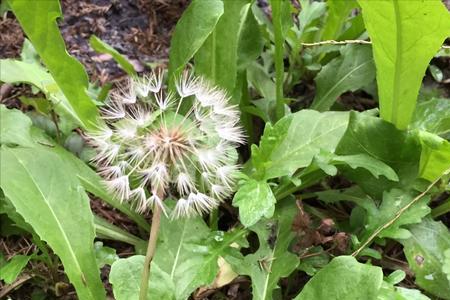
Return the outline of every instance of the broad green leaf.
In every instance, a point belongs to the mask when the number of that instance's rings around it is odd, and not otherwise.
[[[138,300],[143,268],[145,257],[141,255],[136,255],[126,258],[117,260],[112,264],[109,276],[109,280],[113,287],[114,296],[116,300]],[[151,274],[149,280],[149,287],[147,295],[147,299],[154,299],[175,300],[176,298],[174,293],[175,287],[168,274],[161,270],[157,263],[153,261],[151,267]]]
[[[302,110],[287,116],[276,123],[273,127],[268,124],[261,139],[259,147],[252,146],[252,161],[256,171],[255,178],[268,179],[288,175],[292,175],[297,169],[307,167],[311,162],[314,156],[319,153],[321,149],[333,153],[335,149],[346,129],[348,122],[348,112],[327,112],[321,113],[311,110]]]
[[[229,233],[218,232],[212,233],[203,220],[199,217],[188,219],[170,220],[163,217],[161,221],[161,226],[159,239],[155,257],[153,262],[160,267],[160,272],[169,283],[166,285],[173,286],[174,290],[175,299],[181,300],[187,299],[192,292],[198,287],[211,284],[219,271],[218,264],[219,257],[237,250],[229,246],[240,238],[246,232],[242,230],[235,230]],[[153,271],[151,271],[150,278],[153,276]]]
[[[403,188],[409,186],[418,176],[421,148],[420,143],[416,134],[401,131],[397,129],[391,124],[379,118],[367,115],[363,113],[351,112],[348,128],[336,149],[335,153],[339,155],[353,155],[364,154],[372,157],[390,166],[395,172],[400,180],[397,182],[390,181],[382,177],[375,179],[368,171],[361,168],[353,169],[341,167],[343,174],[354,182],[358,183],[363,190],[374,198],[381,198],[384,191],[395,187],[399,187]]]
[[[394,286],[386,282],[383,282],[382,286],[376,299],[379,300],[430,300],[430,298],[422,294],[419,290],[413,289],[409,289],[401,287]]]
[[[32,126],[30,118],[18,110],[12,109],[7,109],[4,105],[0,105],[0,122],[1,144],[13,144],[28,147],[35,147],[45,145],[53,147],[54,152],[60,156],[66,164],[66,168],[70,170],[70,173],[77,176],[84,189],[93,194],[128,216],[139,225],[143,228],[148,230],[149,226],[146,220],[140,215],[131,209],[130,204],[122,203],[107,191],[100,176],[83,162],[72,154],[50,140],[45,136],[42,131]]]
[[[82,124],[82,122],[79,118],[69,102],[60,89],[51,75],[41,66],[34,63],[30,63],[9,59],[0,60],[0,81],[8,83],[27,83],[36,87],[43,92],[52,103],[57,113],[61,116],[66,116],[77,124]],[[71,131],[74,128],[70,128]]]
[[[213,31],[219,19],[222,15],[224,11],[223,2],[219,0],[211,0],[207,1],[199,0],[193,0],[189,6],[184,12],[176,26],[172,37],[169,56],[169,78],[179,73],[204,43],[207,38]]]
[[[420,177],[428,180],[433,181],[440,177],[444,172],[450,169],[450,143],[436,135],[425,132],[420,132],[419,135],[422,145],[422,151],[420,159],[420,168],[419,173]]]
[[[89,199],[76,179],[67,168],[65,162],[55,153],[51,147],[21,148],[9,148],[2,145],[0,152],[2,169],[1,167],[0,185],[6,197],[10,199],[17,211],[33,228],[40,238],[46,242],[60,258],[63,264],[67,275],[74,286],[80,299],[105,299],[105,294],[96,263],[93,248],[93,241],[95,236],[92,213],[89,206]]]
[[[240,24],[238,46],[237,53],[238,57],[237,66],[238,70],[245,70],[249,64],[256,60],[259,55],[260,55],[264,45],[261,33],[257,22],[254,15],[250,4],[247,9],[242,9],[242,21]]]
[[[247,227],[251,226],[258,222],[262,217],[271,218],[274,212],[276,200],[268,183],[251,179],[238,189],[238,190],[233,199],[233,205],[239,207],[239,216],[242,224]]]
[[[398,129],[406,129],[411,120],[414,110],[420,86],[427,67],[430,61],[440,48],[443,42],[450,34],[450,15],[443,3],[439,0],[417,1],[385,1],[357,0],[361,7],[365,24],[373,44],[374,57],[377,69],[377,79],[381,114],[382,118],[393,123]]]
[[[214,29],[202,46],[195,55],[195,64],[196,72],[209,79],[214,83],[223,88],[231,94],[235,87],[237,71],[238,47],[238,43],[245,18],[250,11],[251,14],[251,7],[250,0],[226,0],[224,3],[224,12]]]
[[[126,57],[121,54],[115,49],[94,35],[92,35],[89,40],[89,42],[92,48],[97,52],[110,54],[114,59],[121,67],[124,70],[131,76],[135,76],[136,72],[132,64],[128,61]]]
[[[27,36],[33,44],[36,50],[66,97],[71,106],[76,113],[83,127],[90,127],[95,125],[97,121],[98,112],[95,105],[86,92],[88,85],[88,77],[82,65],[75,59],[67,53],[64,42],[58,28],[56,21],[62,15],[59,1],[55,0],[47,1],[38,1],[8,0],[9,4]]]
[[[350,256],[340,256],[335,258],[326,266],[318,272],[315,276],[310,279],[301,292],[294,300],[346,300],[355,299],[376,300],[383,281],[383,274],[381,268],[360,263],[354,258]]]
[[[435,221],[429,218],[423,220],[420,224],[413,225],[408,228],[411,233],[411,237],[406,240],[400,240],[404,247],[404,252],[410,267],[415,274],[416,284],[431,294],[444,299],[450,299],[450,279],[442,269],[443,264],[445,264],[445,254],[450,248],[450,235],[449,230],[444,224]]]
[[[18,145],[27,146],[34,145],[30,132],[32,124],[31,120],[28,117],[18,110],[14,109],[9,110],[2,103],[0,106],[0,128],[1,144],[10,145]]]
[[[20,255],[16,255],[10,259],[6,264],[0,267],[0,279],[4,281],[7,285],[13,283],[20,274],[24,268],[25,268],[32,256]]]
[[[450,248],[444,251],[444,263],[442,267],[442,271],[447,275],[447,279],[450,283]]]
[[[338,97],[345,92],[352,91],[362,88],[370,84],[375,78],[375,70],[372,55],[371,47],[367,45],[348,45],[341,49],[341,55],[334,59],[323,67],[315,79],[316,83],[316,94],[313,102],[310,108],[322,111],[329,110]]]
[[[349,0],[345,1],[337,0],[329,0],[326,2],[328,14],[325,25],[323,27],[321,37],[322,40],[334,40],[340,35],[342,28],[352,9],[356,8],[357,4],[356,0]]]
[[[281,278],[289,276],[296,268],[299,262],[298,257],[288,251],[289,246],[295,236],[291,228],[293,220],[297,210],[293,199],[280,204],[275,213],[274,219],[261,221],[250,228],[253,231],[258,235],[259,247],[257,251],[240,259],[228,257],[224,257],[232,266],[237,273],[250,276],[252,281],[252,292],[254,300],[271,300],[273,291],[278,288],[278,282]]]
[[[412,205],[403,212],[399,218],[392,222],[400,211],[409,205],[414,198],[415,194],[404,190],[396,189],[383,192],[383,198],[380,205],[377,207],[374,201],[370,207],[366,207],[367,211],[367,219],[363,234],[360,239],[364,242],[374,233],[379,229],[383,227],[377,236],[381,238],[388,237],[398,239],[406,239],[412,235],[408,230],[403,227],[406,225],[420,223],[423,217],[430,213],[431,210],[427,204],[430,198],[428,195],[424,197]]]
[[[418,103],[415,110],[412,121],[409,128],[422,130],[439,135],[442,135],[450,132],[450,99],[442,98],[432,98],[432,99]]]

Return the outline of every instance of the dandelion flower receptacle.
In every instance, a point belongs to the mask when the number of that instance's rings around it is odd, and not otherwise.
[[[229,99],[224,91],[211,85],[201,78],[185,73],[176,81],[176,91],[172,92],[164,91],[162,72],[143,77],[130,79],[127,84],[113,93],[101,112],[104,122],[95,130],[88,133],[88,138],[98,153],[92,160],[97,167],[99,173],[104,179],[107,189],[122,201],[128,201],[140,212],[144,212],[158,205],[165,214],[166,210],[161,194],[174,199],[178,199],[171,213],[172,218],[188,217],[208,213],[233,193],[238,169],[236,163],[237,157],[235,147],[245,141],[239,122],[239,112],[236,107],[229,104]]]

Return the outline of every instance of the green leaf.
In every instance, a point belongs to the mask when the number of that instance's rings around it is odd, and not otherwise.
[[[197,72],[223,88],[231,94],[235,88],[237,72],[238,44],[242,28],[245,18],[251,11],[251,7],[250,0],[234,0],[230,1],[224,1],[224,12],[214,29],[205,42],[195,55],[195,67]]]
[[[401,287],[394,286],[384,281],[383,283],[378,296],[376,299],[379,300],[429,300],[431,299],[424,295],[418,290],[414,289],[409,289]]]
[[[436,135],[425,132],[420,132],[419,135],[422,145],[422,151],[420,159],[420,165],[419,176],[430,181],[433,181],[440,177],[444,172],[450,169],[450,143]]]
[[[440,222],[433,221],[430,217],[422,221],[422,223],[410,226],[409,227],[412,236],[408,239],[399,241],[404,245],[404,252],[409,264],[410,268],[414,271],[417,285],[425,290],[429,293],[444,299],[450,299],[450,279],[442,269],[443,264],[445,264],[445,254],[450,248],[450,234],[448,228]]]
[[[31,120],[21,112],[15,109],[8,110],[5,105],[1,104],[0,107],[0,128],[1,144],[10,145],[18,145],[27,146],[34,145],[30,132],[32,124]]]
[[[237,53],[238,57],[237,66],[238,70],[245,70],[252,62],[256,60],[261,53],[264,45],[261,33],[257,22],[251,8],[252,5],[250,4],[247,9],[242,10],[242,21],[240,24],[238,46]]]
[[[276,115],[276,120],[281,119],[284,115],[285,112],[284,105],[283,87],[284,83],[284,47],[285,37],[283,34],[283,11],[287,7],[284,5],[282,5],[288,1],[271,0],[270,2],[272,10],[272,19],[274,31],[275,53],[274,59],[275,67],[276,103],[276,107],[275,111]]]
[[[329,175],[334,176],[337,174],[337,168],[333,166],[347,165],[353,169],[359,168],[363,168],[369,171],[375,178],[379,178],[381,175],[392,181],[398,181],[399,179],[395,172],[391,167],[384,163],[368,155],[364,154],[346,155],[342,156],[331,153],[328,153],[322,150],[314,159],[313,163],[304,171],[307,172],[311,168],[319,168]]]
[[[399,212],[413,201],[414,197],[413,193],[403,190],[397,189],[393,189],[383,193],[383,198],[381,204],[377,207],[374,201],[370,207],[365,207],[367,209],[367,219],[363,234],[360,239],[360,240],[364,242],[381,227],[382,229],[377,235],[378,237],[383,238],[385,237],[399,239],[406,239],[412,235],[407,229],[403,228],[406,225],[420,223],[423,217],[430,213],[431,210],[427,204],[430,198],[428,195],[424,197],[412,205],[402,213],[400,217],[393,222]]]
[[[326,266],[317,273],[304,287],[300,294],[293,300],[332,300],[355,299],[376,300],[382,284],[383,276],[381,268],[360,263],[354,258],[350,256],[340,256],[335,258]]]
[[[271,218],[274,212],[276,200],[268,183],[251,179],[239,188],[233,199],[233,205],[239,207],[239,214],[241,223],[247,227],[251,226],[258,222],[262,217]]]
[[[136,76],[136,72],[132,64],[128,61],[126,57],[121,54],[115,49],[94,35],[92,35],[89,40],[89,42],[92,48],[97,52],[110,54],[127,74],[131,76]]]
[[[60,89],[51,75],[40,65],[33,63],[28,63],[16,60],[9,59],[0,60],[0,81],[8,83],[27,83],[33,85],[43,92],[52,103],[57,113],[61,116],[66,116],[68,117],[77,124],[82,124],[82,122],[79,118],[69,102]],[[70,128],[70,131],[74,128]]]
[[[124,259],[119,259],[112,264],[109,276],[109,280],[113,287],[114,296],[116,300],[139,300],[139,295],[140,285],[145,257],[141,255],[135,255]],[[157,299],[172,300],[176,299],[174,294],[175,288],[168,274],[161,270],[157,263],[153,261],[151,265],[151,275],[149,279],[149,287],[147,295],[147,299]]]
[[[381,114],[382,118],[394,124],[398,129],[406,129],[411,120],[414,110],[420,86],[427,67],[430,61],[440,48],[443,42],[450,34],[450,15],[442,2],[438,0],[422,1],[383,1],[357,0],[361,7],[365,24],[373,44],[374,57],[377,69],[377,79]]]
[[[42,131],[32,126],[31,121],[28,116],[17,110],[13,109],[7,109],[4,105],[0,105],[0,122],[1,144],[10,144],[28,147],[35,147],[43,145],[48,145],[53,147],[54,152],[58,154],[63,159],[66,164],[66,168],[70,169],[70,173],[76,175],[81,183],[84,189],[93,194],[128,216],[140,226],[149,231],[149,226],[144,217],[132,210],[129,204],[122,203],[110,194],[102,182],[102,178],[94,171],[83,162],[72,154],[45,137]]]
[[[292,223],[297,210],[294,200],[290,199],[280,205],[275,213],[274,219],[261,221],[249,229],[253,231],[258,235],[259,247],[257,251],[240,259],[229,257],[224,257],[232,266],[237,273],[250,276],[252,281],[252,292],[254,300],[268,300],[273,299],[272,294],[274,290],[278,288],[278,282],[281,278],[289,276],[296,268],[299,262],[298,257],[287,250],[295,235],[291,230]]]
[[[25,268],[32,256],[19,255],[15,255],[14,257],[9,260],[6,264],[0,267],[0,279],[5,281],[6,284],[10,284],[14,282],[22,271]]]
[[[212,233],[201,217],[188,219],[172,220],[162,217],[159,239],[155,256],[152,265],[155,264],[160,268],[159,275],[154,276],[162,276],[166,282],[166,286],[173,286],[172,291],[176,299],[181,300],[187,299],[194,290],[201,286],[211,284],[219,271],[218,263],[219,256],[236,252],[230,245],[239,239],[246,232],[242,230],[235,230],[229,233],[217,232]],[[151,282],[154,272],[152,268],[150,277]]]
[[[416,107],[411,124],[410,123],[410,128],[414,129],[418,129],[430,132],[438,135],[442,135],[446,133],[450,132],[450,99],[442,98],[433,98],[427,101],[419,102]]]
[[[311,110],[302,110],[287,116],[276,123],[273,127],[268,124],[261,139],[259,148],[255,146],[252,147],[252,159],[253,165],[256,169],[255,178],[268,179],[287,175],[288,176],[292,175],[297,169],[307,167],[311,162],[314,156],[319,153],[321,149],[333,153],[335,149],[346,129],[348,122],[348,112],[329,112],[321,113]]]
[[[103,247],[103,242],[99,241],[98,241],[94,243],[94,248],[96,260],[98,268],[101,268],[107,264],[112,265],[115,261],[119,259],[118,255],[116,253],[116,249],[110,247],[104,246]]]
[[[342,0],[329,0],[326,2],[327,6],[328,14],[325,25],[323,26],[321,38],[323,40],[334,40],[340,35],[342,28],[352,9],[356,8],[358,6],[356,1],[354,0],[340,1]]]
[[[212,0],[208,1],[198,0],[193,0],[189,6],[184,12],[176,26],[172,37],[169,56],[169,78],[179,73],[199,49],[208,37],[213,31],[219,19],[222,15],[224,11],[223,6],[223,2],[220,0]]]
[[[372,157],[390,166],[395,172],[400,180],[399,182],[394,182],[382,177],[375,179],[368,171],[361,168],[353,169],[341,167],[342,172],[346,177],[355,182],[367,193],[374,198],[381,198],[384,191],[396,187],[402,188],[410,186],[418,176],[421,147],[417,135],[396,129],[393,125],[379,118],[370,116],[363,113],[351,112],[348,128],[336,149],[335,153],[339,155],[353,155],[364,154]]]
[[[341,55],[325,65],[315,78],[316,84],[316,94],[313,102],[310,108],[322,111],[329,110],[338,97],[345,92],[360,89],[370,84],[375,78],[375,70],[372,55],[371,47],[367,45],[348,45],[341,49]]]
[[[447,275],[447,279],[450,283],[450,248],[444,251],[444,263],[442,267],[442,271]]]
[[[82,65],[75,59],[68,54],[65,48],[64,42],[56,24],[56,19],[62,16],[60,5],[58,0],[46,1],[33,1],[9,0],[8,2],[26,34],[33,44],[36,50],[47,67],[58,85],[66,96],[71,106],[76,113],[83,127],[90,127],[95,125],[97,121],[98,112],[93,102],[86,93],[88,86],[88,77]]]
[[[67,168],[65,163],[60,156],[54,153],[52,148],[47,147],[25,148],[9,148],[3,145],[0,151],[1,157],[1,167],[0,185],[6,197],[10,199],[19,214],[30,224],[41,239],[47,242],[63,263],[66,273],[81,299],[105,299],[105,294],[96,263],[93,248],[93,241],[95,236],[92,213],[89,206],[89,199],[76,179]]]

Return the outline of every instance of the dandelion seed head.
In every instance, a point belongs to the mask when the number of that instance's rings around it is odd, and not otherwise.
[[[107,189],[122,201],[129,201],[138,212],[145,212],[157,205],[166,211],[161,194],[174,199],[178,199],[171,214],[172,218],[190,217],[208,213],[231,195],[235,189],[236,173],[239,169],[236,163],[236,145],[245,143],[245,138],[239,125],[239,111],[233,106],[229,105],[229,100],[225,92],[188,73],[184,73],[176,82],[176,93],[169,93],[163,87],[163,77],[162,72],[131,79],[128,83],[115,91],[101,111],[102,118],[105,124],[87,133],[90,144],[98,151],[91,161],[97,166],[99,174],[104,178]],[[189,105],[184,105],[185,98],[189,98]]]

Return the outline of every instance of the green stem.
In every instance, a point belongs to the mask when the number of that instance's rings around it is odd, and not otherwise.
[[[433,209],[432,210],[431,214],[433,218],[436,218],[440,216],[450,212],[450,200],[448,197],[447,200],[445,202],[438,206]]]
[[[155,204],[155,208],[153,212],[149,241],[145,258],[142,275],[140,287],[139,300],[147,300],[147,292],[149,284],[149,279],[151,264],[153,258],[156,250],[156,246],[159,232],[161,216],[161,207],[157,204]],[[158,193],[158,196],[162,194],[163,193]],[[159,198],[162,199],[162,197]]]
[[[209,219],[210,227],[211,230],[214,231],[218,230],[218,214],[219,210],[216,208],[211,211]]]
[[[271,0],[272,12],[272,20],[274,28],[275,48],[275,62],[276,84],[276,118],[277,120],[281,119],[284,115],[283,83],[284,77],[283,48],[284,40],[282,32],[282,19],[281,21],[282,3],[284,1],[278,0]]]

